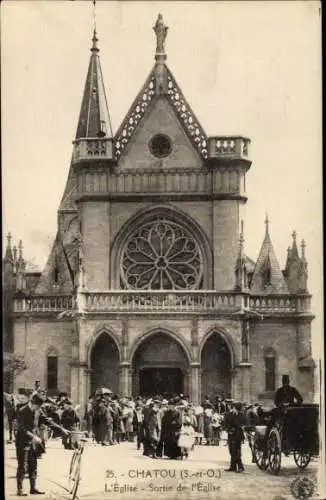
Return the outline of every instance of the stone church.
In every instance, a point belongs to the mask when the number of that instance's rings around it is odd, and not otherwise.
[[[196,403],[204,398],[219,395],[245,401],[271,401],[283,374],[288,374],[307,402],[313,401],[314,365],[311,355],[311,314],[304,241],[298,249],[295,231],[288,249],[285,269],[281,270],[274,251],[267,216],[265,222],[266,230],[257,261],[253,262],[245,253],[243,208],[246,203],[246,177],[250,167],[250,139],[240,136],[207,136],[167,64],[165,45],[168,28],[160,14],[154,27],[156,46],[153,68],[117,131],[112,131],[100,61],[98,42],[95,30],[67,182],[58,211],[56,238],[42,274],[28,271],[21,246],[13,248],[10,235],[4,260],[4,319],[7,348],[25,358],[28,369],[14,379],[14,389],[33,387],[35,379],[52,394],[66,390],[75,402],[84,403],[98,386],[105,386],[122,395],[185,393]]]

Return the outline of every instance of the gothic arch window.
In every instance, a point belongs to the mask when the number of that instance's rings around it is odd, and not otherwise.
[[[275,391],[276,387],[276,355],[274,349],[270,348],[266,348],[264,352],[264,358],[265,380],[265,391],[270,392]]]
[[[203,288],[203,257],[202,252],[195,238],[187,228],[177,222],[162,217],[144,223],[129,235],[122,251],[120,265],[121,287],[131,289],[173,289],[182,290]]]
[[[57,390],[58,388],[58,355],[57,351],[53,348],[50,348],[47,353],[47,390],[51,391],[52,390]]]

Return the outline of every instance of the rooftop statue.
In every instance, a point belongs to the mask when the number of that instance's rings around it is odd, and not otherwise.
[[[158,17],[155,25],[153,29],[156,35],[157,41],[156,53],[163,53],[165,52],[164,45],[167,34],[168,28],[164,23],[162,14],[158,14]]]

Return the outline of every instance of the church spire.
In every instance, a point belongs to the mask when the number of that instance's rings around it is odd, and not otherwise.
[[[99,54],[98,39],[95,24],[94,22],[93,38],[92,36],[91,54],[83,96],[81,108],[77,127],[76,140],[81,139],[101,137],[112,138],[112,131],[111,122],[108,109],[107,101],[101,68]]]
[[[288,293],[288,288],[278,262],[271,240],[269,230],[269,220],[266,213],[265,224],[265,235],[259,254],[255,267],[250,287],[253,294],[280,293]]]

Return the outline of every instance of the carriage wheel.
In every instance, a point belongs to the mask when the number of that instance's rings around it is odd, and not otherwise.
[[[311,459],[311,455],[310,452],[305,452],[301,450],[298,450],[294,451],[294,460],[297,466],[301,469],[305,469],[308,465]]]
[[[264,453],[263,444],[259,445],[259,444],[256,440],[255,442],[254,440],[252,454],[253,452],[253,458],[257,466],[262,470],[266,470],[268,467],[268,461],[266,457],[264,457]]]
[[[276,428],[272,428],[270,432],[268,438],[268,462],[270,470],[272,474],[277,475],[279,472],[281,465],[281,440],[279,432]]]

